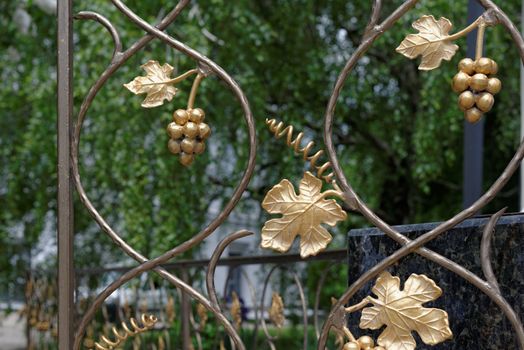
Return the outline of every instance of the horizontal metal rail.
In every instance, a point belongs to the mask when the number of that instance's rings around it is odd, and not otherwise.
[[[240,256],[223,258],[218,261],[217,265],[222,266],[256,265],[261,264],[280,264],[300,262],[321,261],[340,261],[347,258],[347,249],[337,249],[322,252],[315,256],[310,257],[306,259],[301,258],[299,254],[266,255]],[[76,269],[76,275],[81,276],[92,275],[113,272],[127,272],[135,266],[116,266],[114,267],[100,267],[81,269]],[[200,259],[198,260],[181,260],[162,265],[163,269],[170,270],[192,267],[203,267],[209,265],[210,259]]]

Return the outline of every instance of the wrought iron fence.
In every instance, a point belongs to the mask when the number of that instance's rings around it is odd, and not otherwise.
[[[121,0],[111,0],[116,9],[147,34],[126,49],[122,46],[117,29],[101,13],[81,12],[73,16],[79,20],[95,20],[107,29],[114,42],[114,51],[111,61],[86,95],[77,115],[73,119],[72,42],[72,0],[59,1],[58,138],[59,211],[58,224],[59,246],[58,289],[58,343],[61,350],[80,350],[89,328],[108,298],[127,283],[145,273],[154,272],[172,286],[178,289],[184,298],[191,298],[210,314],[223,329],[235,349],[247,349],[238,331],[238,302],[232,317],[228,317],[217,297],[213,277],[223,251],[232,241],[252,234],[245,230],[228,235],[216,248],[207,268],[205,283],[207,295],[190,285],[181,277],[163,267],[169,261],[199,244],[220,226],[239,202],[253,174],[256,154],[255,121],[246,96],[232,77],[216,63],[168,34],[164,31],[188,5],[189,0],[182,0],[156,25],[148,24]],[[187,166],[205,147],[204,141],[209,135],[203,122],[204,112],[192,106],[200,81],[212,74],[221,80],[236,97],[243,113],[249,141],[249,157],[241,179],[225,207],[209,225],[190,239],[154,258],[145,257],[128,244],[104,219],[90,200],[83,186],[79,166],[79,144],[87,112],[104,84],[128,59],[156,38],[195,61],[196,68],[176,78],[171,78],[172,67],[151,60],[142,66],[148,75],[132,80],[126,87],[134,93],[147,93],[143,107],[154,107],[172,98],[176,91],[173,85],[183,79],[196,75],[186,109],[174,111],[174,121],[168,127],[170,151],[179,156],[182,164]],[[270,214],[282,214],[281,218],[269,220],[262,230],[262,247],[286,252],[297,235],[301,237],[300,247],[301,257],[316,255],[328,245],[332,237],[322,224],[334,225],[348,216],[336,200],[343,202],[346,207],[360,214],[402,247],[364,273],[337,299],[318,333],[317,349],[326,349],[330,332],[340,335],[343,349],[415,349],[416,343],[410,332],[417,331],[423,342],[434,345],[452,337],[446,311],[422,307],[424,303],[438,298],[443,291],[427,276],[412,274],[401,291],[399,279],[384,271],[410,253],[418,254],[460,276],[489,297],[502,311],[511,323],[520,348],[524,350],[524,329],[518,316],[502,295],[491,267],[489,253],[493,226],[502,212],[495,214],[485,231],[481,249],[481,257],[484,279],[451,260],[425,247],[427,243],[476,213],[494,198],[515,172],[524,156],[523,142],[501,175],[481,197],[469,207],[418,238],[411,240],[378,217],[353,190],[340,165],[332,136],[335,108],[344,83],[358,61],[379,37],[417,4],[418,0],[406,0],[389,15],[382,14],[382,0],[375,0],[361,44],[355,49],[337,79],[326,109],[324,121],[324,140],[326,151],[313,152],[313,143],[301,146],[302,134],[294,135],[293,128],[272,120],[266,122],[276,137],[286,137],[286,143],[309,162],[316,175],[306,171],[300,185],[300,194],[296,193],[291,182],[285,179],[269,191],[262,205]],[[490,0],[479,0],[486,10],[470,27],[450,35],[451,24],[448,19],[423,16],[412,25],[420,33],[408,35],[396,51],[410,58],[422,55],[421,69],[436,69],[443,60],[450,60],[458,48],[453,41],[478,27],[477,56],[474,60],[462,59],[452,87],[460,94],[459,103],[468,121],[477,122],[494,104],[494,95],[500,91],[500,82],[495,76],[498,67],[493,61],[482,56],[483,35],[487,27],[501,24],[512,38],[520,54],[524,59],[524,40],[506,14]],[[75,319],[72,212],[73,186],[85,208],[100,227],[137,265],[116,278],[90,301],[82,314]],[[159,320],[154,316],[145,316],[120,330],[114,329],[112,339],[101,337],[97,349],[114,348],[131,336],[154,328]],[[368,336],[355,339],[346,322],[347,314],[362,310],[361,328],[377,329],[387,326],[376,342]],[[377,297],[367,297],[355,305],[346,306],[356,291],[377,277],[373,292]],[[182,314],[190,315],[187,301],[182,303]],[[190,338],[190,328],[183,328],[183,339]],[[319,166],[320,160],[326,154],[328,161]],[[307,324],[307,308],[303,309],[303,318]],[[321,193],[323,182],[329,189]],[[309,339],[305,334],[303,348]],[[330,168],[334,174],[325,175]],[[262,329],[265,321],[261,316]]]
[[[234,322],[243,339],[252,349],[269,347],[275,348],[279,341],[291,342],[298,347],[307,347],[319,333],[321,323],[331,308],[330,298],[322,292],[327,281],[328,272],[344,266],[347,258],[347,250],[330,250],[304,261],[298,254],[228,257],[216,261],[216,267],[225,269],[217,294],[219,305]],[[149,274],[132,286],[127,286],[102,305],[100,314],[87,329],[82,345],[87,348],[110,348],[110,343],[115,336],[111,329],[134,318],[139,320],[142,314],[158,316],[158,321],[147,335],[133,337],[127,346],[134,349],[168,349],[185,348],[208,349],[220,348],[220,343],[229,345],[218,327],[213,326],[211,316],[201,304],[192,302],[187,296],[153,275]],[[28,324],[27,341],[29,349],[53,349],[57,340],[57,299],[55,275],[41,272],[33,272],[26,285],[26,307],[23,312]],[[80,316],[105,283],[133,268],[121,266],[80,269],[75,270],[76,301],[75,314]],[[182,276],[183,280],[194,288],[199,288],[205,279],[214,277],[205,271],[211,265],[211,260],[202,259],[198,260],[181,260],[161,266],[167,271]],[[312,266],[318,267],[320,279],[311,289],[305,284]],[[256,266],[256,274],[245,269],[249,266]],[[108,341],[104,341],[98,334],[103,334]]]

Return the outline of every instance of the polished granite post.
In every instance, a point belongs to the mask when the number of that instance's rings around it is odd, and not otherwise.
[[[416,333],[413,333],[417,342],[417,349],[495,350],[518,349],[511,325],[495,304],[485,295],[466,281],[438,265],[415,254],[410,254],[388,270],[392,273],[401,277],[402,285],[411,273],[425,274],[436,282],[443,290],[443,295],[435,301],[424,305],[430,307],[436,307],[446,310],[449,315],[450,326],[455,339],[433,346],[424,345]],[[504,296],[515,309],[518,315],[524,320],[524,214],[514,214],[501,217],[495,229],[492,246],[492,265]],[[467,220],[425,246],[463,266],[483,278],[480,262],[480,245],[483,229],[490,217],[480,217]],[[400,247],[397,243],[375,228],[351,230],[348,235],[349,277],[350,284],[364,272]],[[437,226],[438,222],[398,226],[394,227],[409,238],[414,239]],[[360,311],[350,316],[350,326],[354,333],[371,335],[376,339],[383,329],[376,331],[358,329]],[[351,303],[357,302],[370,293],[372,282],[356,294]]]

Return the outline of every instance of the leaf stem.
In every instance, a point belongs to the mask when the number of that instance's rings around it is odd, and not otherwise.
[[[445,41],[453,41],[458,39],[468,34],[472,31],[474,30],[478,27],[483,24],[485,26],[486,24],[484,19],[482,15],[473,22],[468,26],[462,30],[447,37]]]
[[[171,84],[175,84],[180,82],[184,80],[190,76],[198,73],[198,69],[192,69],[172,79],[160,82],[149,83],[145,83],[141,85],[143,86],[160,85]]]
[[[367,305],[371,303],[371,296],[370,298],[369,296],[365,298],[360,302],[356,304],[345,308],[346,313],[352,313],[356,311],[360,310],[363,308]]]
[[[198,73],[198,69],[195,68],[195,69],[190,70],[183,74],[171,80],[171,84],[172,82],[174,84],[184,80],[185,79],[190,76]]]
[[[200,83],[204,77],[204,75],[200,73],[199,72],[193,83],[189,97],[187,107],[188,110],[193,108],[196,96]]]

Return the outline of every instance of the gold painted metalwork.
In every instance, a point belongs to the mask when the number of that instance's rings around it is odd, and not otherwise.
[[[123,85],[134,94],[147,94],[145,99],[141,105],[145,108],[151,108],[163,105],[165,100],[170,101],[176,94],[178,90],[174,85],[184,80],[192,75],[196,74],[189,96],[186,109],[178,109],[173,114],[173,121],[167,127],[166,131],[170,138],[168,142],[168,150],[172,153],[179,156],[180,163],[185,166],[189,166],[194,160],[195,156],[204,152],[206,147],[205,140],[211,135],[211,128],[203,121],[205,117],[205,112],[200,108],[194,108],[195,101],[199,86],[208,73],[207,69],[203,68],[193,69],[175,78],[170,78],[174,68],[166,62],[162,67],[156,60],[150,60],[141,66],[146,72],[146,76],[141,76],[137,77],[129,83]]]
[[[331,235],[321,224],[335,226],[337,222],[346,219],[347,214],[334,199],[325,199],[330,196],[342,197],[342,193],[336,190],[329,190],[322,192],[322,181],[308,171],[304,175],[299,186],[299,195],[296,194],[292,183],[285,179],[271,189],[267,194],[262,203],[262,207],[270,214],[282,214],[282,217],[267,221],[262,229],[262,236],[261,247],[270,248],[280,252],[286,252],[291,246],[296,236],[301,236],[300,247],[300,254],[303,258],[314,255],[325,249],[332,239]]]
[[[91,349],[95,347],[94,333],[95,333],[93,325],[89,325],[86,329],[86,335],[84,339],[83,343],[86,348]]]
[[[236,329],[240,329],[242,321],[241,308],[241,304],[238,296],[236,292],[234,290],[231,295],[232,300],[231,301],[230,312],[234,322]]]
[[[494,76],[498,70],[498,64],[493,60],[486,57],[480,57],[473,61],[472,59],[466,58],[460,61],[459,66],[460,71],[454,76],[452,84],[453,90],[459,94],[458,103],[460,109],[464,112],[464,116],[467,121],[471,123],[476,123],[482,118],[483,114],[489,112],[492,108],[495,102],[494,95],[500,91],[501,87],[501,83],[499,79]]]
[[[422,61],[418,69],[429,70],[439,67],[442,60],[451,60],[459,47],[452,42],[478,28],[476,46],[475,60],[468,58],[461,60],[458,66],[459,72],[454,77],[452,83],[453,90],[460,94],[458,100],[459,107],[464,113],[465,119],[471,123],[477,123],[483,115],[491,110],[495,102],[494,97],[501,89],[501,81],[494,76],[498,70],[498,64],[490,58],[482,57],[485,28],[492,23],[483,15],[463,30],[452,35],[448,34],[452,27],[452,23],[447,18],[441,17],[438,21],[432,16],[426,15],[414,22],[412,26],[420,32],[416,34],[410,34],[401,42],[396,51],[411,59],[422,56]]]
[[[166,308],[166,314],[167,322],[171,325],[174,321],[176,317],[175,308],[175,301],[172,295],[169,295],[167,299]]]
[[[141,106],[145,108],[153,108],[163,105],[165,100],[171,101],[178,91],[178,89],[174,87],[175,84],[185,79],[190,75],[197,73],[196,69],[189,71],[178,77],[173,79],[170,77],[174,69],[172,66],[167,63],[161,66],[157,60],[150,60],[140,67],[146,72],[146,76],[139,76],[135,78],[130,82],[124,85],[128,90],[137,95],[140,94],[147,94],[145,99],[142,103]]]
[[[36,329],[41,332],[45,332],[49,330],[51,325],[49,321],[44,319],[37,322],[35,326]]]
[[[197,314],[199,318],[199,325],[200,329],[202,329],[206,326],[208,319],[208,313],[205,307],[200,303],[198,303],[196,308]]]
[[[391,276],[388,272],[384,272],[377,280],[372,290],[378,298],[368,298],[375,306],[363,308],[359,327],[370,329],[379,329],[386,324],[386,328],[378,338],[378,344],[390,350],[415,350],[416,344],[411,332],[415,330],[425,344],[434,345],[453,337],[449,325],[448,314],[443,310],[435,308],[426,308],[421,305],[439,298],[443,291],[431,279],[424,275],[413,274],[406,280],[403,291],[400,287],[400,278]]]
[[[286,145],[292,148],[296,154],[302,154],[304,160],[310,163],[310,168],[312,171],[316,171],[318,177],[324,180],[328,183],[332,182],[335,174],[331,173],[324,175],[331,167],[330,162],[326,162],[317,167],[317,163],[324,154],[324,150],[319,150],[312,154],[314,152],[315,142],[311,141],[308,142],[305,147],[301,147],[301,142],[304,136],[304,132],[300,132],[294,137],[294,127],[291,125],[286,125],[281,121],[274,119],[266,119],[266,124],[271,132],[274,134],[277,139],[285,136]]]
[[[133,350],[141,350],[142,341],[140,337],[135,337],[132,344]]]
[[[119,347],[123,342],[129,338],[145,332],[152,329],[158,321],[157,317],[153,315],[142,314],[140,319],[142,324],[137,323],[136,319],[130,317],[129,323],[131,324],[131,328],[126,322],[122,322],[122,333],[114,327],[112,327],[112,332],[115,338],[111,339],[105,335],[101,336],[99,341],[94,343],[94,349],[99,350],[113,350]],[[134,340],[134,345],[136,344]]]
[[[166,345],[164,340],[162,336],[161,335],[158,339],[158,350],[166,350]]]
[[[123,85],[129,90],[135,94],[148,94],[141,105],[145,108],[152,108],[162,105],[166,99],[170,102],[178,90],[173,85],[171,77],[173,67],[167,63],[162,66],[156,60],[151,60],[140,66],[148,75],[136,77],[132,82]]]
[[[266,124],[277,139],[285,137],[286,145],[293,149],[296,154],[302,154],[304,160],[308,162],[311,169],[316,171],[316,177],[309,171],[305,173],[299,187],[299,195],[296,194],[293,185],[285,178],[268,192],[262,204],[263,208],[270,214],[284,214],[280,218],[267,221],[262,229],[262,236],[261,247],[273,249],[280,252],[288,251],[297,235],[301,236],[300,247],[300,254],[303,258],[315,255],[326,248],[333,238],[321,224],[335,226],[338,221],[345,220],[347,215],[334,199],[326,199],[329,195],[343,199],[343,195],[335,181],[333,173],[325,174],[327,170],[332,167],[328,161],[320,165],[316,165],[324,153],[323,149],[314,152],[315,143],[311,140],[302,148],[301,143],[304,136],[303,132],[294,135],[294,127],[273,119],[266,119]],[[322,193],[322,179],[335,188]]]
[[[28,327],[35,330],[41,334],[46,333],[53,337],[56,335],[56,309],[53,307],[53,303],[56,299],[55,287],[47,278],[36,279],[29,277],[26,282],[24,294],[26,300],[26,304],[19,313],[21,317],[25,317]]]
[[[419,67],[420,70],[431,70],[440,66],[442,60],[450,60],[455,54],[458,49],[458,45],[452,43],[453,37],[448,34],[452,27],[452,23],[447,18],[441,17],[438,21],[431,15],[429,16],[425,15],[412,24],[413,28],[420,32],[416,34],[409,34],[396,49],[396,51],[411,59],[422,56],[422,61]]]
[[[423,307],[424,303],[435,300],[441,296],[442,291],[433,280],[424,275],[413,274],[406,280],[403,291],[400,287],[400,279],[386,271],[379,276],[372,290],[377,298],[369,296],[365,298],[358,304],[345,308],[346,314],[362,309],[362,313],[359,327],[363,329],[370,329],[375,330],[386,326],[385,330],[379,336],[377,342],[379,349],[382,347],[388,350],[415,350],[416,342],[412,335],[413,331],[417,332],[424,344],[435,345],[453,337],[449,324],[448,315],[446,311],[440,309]],[[360,349],[371,348],[372,339],[366,336],[355,340],[352,335],[348,335],[350,342],[357,343]],[[370,307],[365,307],[369,304],[374,304]]]
[[[424,15],[412,24],[413,28],[420,32],[416,34],[409,34],[396,49],[397,52],[411,59],[422,56],[422,60],[419,66],[419,70],[431,70],[439,67],[443,59],[444,60],[450,61],[460,47],[452,42],[466,35],[478,27],[479,27],[479,35],[483,35],[484,29],[489,23],[484,16],[481,16],[466,28],[450,36],[449,32],[452,28],[452,24],[449,19],[442,17],[437,21],[433,15]],[[482,41],[477,41],[477,52],[482,50]]]
[[[247,187],[255,169],[256,139],[254,122],[247,97],[230,75],[208,58],[172,37],[165,31],[190,1],[183,0],[155,26],[149,24],[125,5],[122,0],[111,0],[115,7],[148,33],[124,51],[117,30],[106,18],[96,13],[81,12],[76,18],[95,19],[109,30],[114,42],[114,52],[111,63],[90,89],[77,116],[72,139],[68,127],[59,129],[59,139],[73,142],[71,147],[59,147],[66,150],[65,157],[59,157],[60,180],[59,186],[69,183],[69,169],[83,203],[99,226],[127,254],[140,264],[118,278],[97,295],[80,320],[78,327],[70,327],[69,297],[60,299],[61,327],[60,344],[69,344],[73,328],[77,328],[72,349],[78,350],[85,330],[107,298],[127,282],[145,272],[153,270],[183,292],[208,306],[208,310],[223,327],[236,349],[246,349],[239,334],[223,316],[213,283],[215,260],[209,264],[208,299],[195,288],[179,281],[176,277],[161,268],[163,264],[200,243],[221,225],[238,203]],[[151,260],[143,256],[114,231],[90,201],[82,184],[78,166],[80,137],[87,114],[95,97],[110,76],[139,50],[156,37],[199,63],[199,69],[187,73],[196,74],[187,107],[177,118],[192,114],[196,91],[205,73],[200,69],[204,64],[232,90],[243,110],[249,137],[249,159],[240,183],[226,206],[213,222],[189,240]],[[437,317],[426,321],[427,314],[435,313],[441,317],[445,311],[425,308],[421,305],[442,293],[435,284],[424,276],[412,275],[401,292],[399,279],[384,273],[375,286],[377,298],[368,297],[359,304],[347,308],[343,307],[356,292],[379,273],[409,254],[416,253],[448,269],[473,285],[489,297],[502,311],[514,328],[520,347],[524,349],[524,329],[515,311],[501,295],[489,258],[489,233],[483,236],[481,259],[485,280],[458,264],[423,246],[486,205],[503,187],[518,167],[524,154],[524,145],[519,148],[512,161],[482,199],[425,235],[412,241],[385,222],[357,197],[337,160],[332,132],[335,108],[340,97],[344,83],[374,42],[417,4],[417,0],[406,0],[388,16],[381,12],[383,0],[373,0],[371,17],[364,31],[362,41],[355,49],[338,76],[326,108],[324,125],[326,149],[337,177],[344,190],[345,204],[356,209],[371,223],[402,246],[362,275],[341,296],[327,317],[322,330],[318,332],[318,349],[325,349],[330,328],[339,328],[349,340],[344,346],[345,350],[372,346],[369,338],[354,339],[345,323],[346,313],[363,309],[369,316],[366,322],[378,328],[386,327],[381,336],[385,342],[392,340],[386,335],[398,330],[408,338],[415,329],[424,339],[424,325],[418,325],[422,321],[446,323],[448,318]],[[485,26],[500,22],[508,31],[519,49],[524,46],[524,41],[510,19],[492,1],[480,0],[487,11],[473,24],[460,32],[450,35],[451,23],[445,19],[423,18],[414,27],[420,30],[398,50],[412,58],[422,55],[421,69],[433,69],[455,54],[456,48],[452,41],[478,27],[480,36],[484,34]],[[164,65],[148,85],[147,78],[135,81],[143,86],[133,86],[136,91],[144,90],[148,105],[162,104],[176,93],[174,86],[176,78],[171,79],[172,67]],[[65,83],[60,90],[60,125],[67,125],[70,118],[71,98],[70,81]],[[313,164],[317,154],[309,155],[311,147],[300,148],[300,138],[293,140],[293,129],[278,130],[274,124],[276,137],[287,135],[287,145],[293,145],[296,153],[304,153],[304,158]],[[67,45],[62,46],[59,68],[64,73],[70,71],[70,53]],[[307,309],[301,285],[297,283],[304,306],[305,334],[303,348],[307,348]],[[60,204],[60,217],[65,220],[70,216],[71,204],[63,200]],[[179,145],[182,163],[189,164],[192,159],[180,145],[171,142],[172,153]],[[241,322],[240,301],[235,293],[231,312]],[[462,80],[478,91],[486,85],[485,79]],[[332,177],[325,178],[320,171],[316,174],[332,185],[337,196],[342,195]],[[492,103],[489,97],[479,97],[478,108],[488,109]],[[66,248],[59,261],[71,266],[70,249]],[[63,25],[59,42],[67,43],[71,33]],[[59,10],[63,14],[70,12],[70,1],[59,2]],[[61,285],[67,286],[71,283],[69,274],[60,273],[59,278]],[[430,291],[422,294],[422,299],[413,297],[418,287]],[[220,253],[232,240],[233,234],[221,242]],[[298,198],[304,195],[302,187],[298,196],[291,185],[288,193]],[[185,348],[191,348],[188,334],[184,334]],[[68,24],[71,16],[60,16],[62,24]],[[187,127],[187,136],[195,135],[195,127]],[[482,40],[477,40],[477,52],[482,51]],[[289,211],[279,211],[286,216],[299,215]],[[319,220],[314,214],[302,221]],[[141,338],[135,337],[133,346],[137,348]],[[465,96],[463,103],[471,103],[471,96]],[[62,192],[64,198],[72,191],[68,188]],[[196,145],[186,143],[185,148],[189,150]],[[386,346],[378,345],[374,350],[383,350]],[[491,84],[494,89],[500,89],[500,84]],[[290,235],[286,227],[281,233]],[[319,188],[318,195],[327,194]],[[69,239],[70,235],[59,235]],[[371,302],[374,306],[365,308]]]
[[[195,156],[204,152],[206,147],[205,144],[206,139],[211,135],[211,128],[204,122],[205,112],[200,108],[189,108],[185,110],[183,109],[176,110],[172,117],[174,121],[169,124],[167,128],[167,132],[170,137],[168,144],[168,150],[172,153],[180,156],[180,162],[185,166],[190,165],[193,161]]]
[[[279,293],[275,292],[273,292],[272,297],[272,301],[271,306],[269,310],[269,317],[270,319],[277,328],[282,328],[284,325],[285,320],[284,311],[284,305],[283,300]]]

